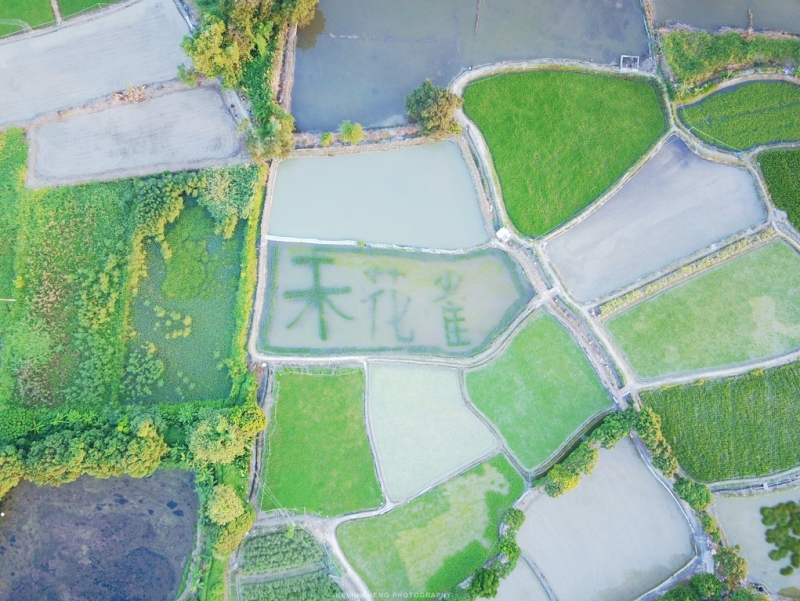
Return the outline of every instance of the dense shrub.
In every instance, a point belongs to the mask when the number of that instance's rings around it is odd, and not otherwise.
[[[662,433],[661,424],[661,417],[646,405],[639,413],[637,417],[636,426],[637,431],[642,440],[652,455],[654,466],[663,472],[665,476],[672,477],[678,469],[678,462],[672,453],[672,449]]]
[[[487,598],[494,598],[497,594],[500,582],[500,577],[495,571],[485,568],[479,568],[474,574],[468,588],[469,592],[476,597]]]
[[[706,573],[707,574],[697,574],[690,579],[690,586],[696,591],[700,598],[704,600],[717,599],[724,589],[724,585],[715,575]]]
[[[223,526],[233,521],[243,514],[245,510],[242,501],[236,493],[232,486],[225,484],[219,484],[213,487],[210,497],[207,501],[205,510],[208,517],[212,522],[218,525]]]
[[[703,484],[699,483],[687,478],[678,477],[673,487],[677,495],[691,506],[695,511],[704,511],[713,501],[710,489]]]
[[[510,530],[516,531],[520,529],[524,523],[525,519],[525,515],[524,512],[516,508],[510,508],[506,513],[502,521]]]
[[[243,513],[236,519],[224,525],[219,525],[211,523],[208,529],[208,539],[211,546],[216,553],[223,556],[236,550],[239,546],[247,533],[252,527],[257,513],[249,503],[245,503]]]
[[[340,136],[341,140],[350,145],[355,145],[362,141],[364,137],[363,126],[359,123],[352,123],[351,121],[347,120],[340,125]]]
[[[322,562],[324,557],[323,550],[314,538],[309,533],[302,529],[293,527],[280,529],[249,538],[243,543],[241,562],[243,574],[252,574],[301,568]]]
[[[600,444],[603,448],[608,449],[612,448],[623,438],[629,435],[631,431],[636,427],[637,414],[634,408],[629,408],[628,410],[616,412],[607,416],[600,425],[592,433],[590,439]]]
[[[212,463],[229,463],[247,451],[247,445],[250,439],[242,429],[222,415],[216,414],[199,422],[189,436],[189,450],[197,461]]]
[[[460,133],[461,129],[454,119],[454,112],[463,105],[463,100],[445,88],[434,86],[430,79],[426,80],[420,87],[411,92],[405,101],[405,111],[413,122],[419,123],[423,134],[439,137]]]
[[[707,513],[703,512],[699,516],[702,527],[712,542],[719,544],[722,540],[722,534],[720,526],[715,518]]]
[[[715,561],[717,573],[727,582],[729,586],[733,586],[746,578],[748,569],[747,561],[740,556],[741,549],[738,545],[733,547],[720,546],[715,556]]]
[[[686,586],[682,586],[671,590],[661,598],[664,601],[701,601],[701,598],[693,588]]]

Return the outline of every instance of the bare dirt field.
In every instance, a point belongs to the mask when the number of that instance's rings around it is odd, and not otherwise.
[[[526,520],[518,534],[518,541],[524,555],[539,567],[559,601],[623,601],[636,598],[665,580],[687,563],[694,553],[689,525],[677,503],[644,464],[630,439],[624,439],[612,450],[601,450],[598,464],[592,474],[583,478],[578,487],[559,498],[540,496],[526,510]]]
[[[181,40],[188,32],[188,27],[172,0],[142,0],[120,9],[113,9],[73,24],[10,40],[0,46],[0,124],[25,122],[43,114],[67,107],[78,106],[117,90],[124,90],[128,84],[133,86],[164,81],[176,78],[178,65],[189,61],[180,47]]]
[[[35,151],[30,154],[35,183],[46,185],[90,181],[104,175],[112,176],[133,172],[137,174],[173,170],[181,165],[233,158],[240,153],[241,148],[235,120],[227,110],[219,93],[214,88],[200,88],[174,92],[141,103],[116,106],[106,110],[46,124],[34,130],[32,141]]]
[[[618,192],[600,208],[581,222],[552,239],[547,245],[547,252],[570,291],[581,301],[588,301],[623,287],[705,247],[766,219],[765,209],[759,198],[753,178],[746,170],[705,160],[696,155],[678,138],[673,138]]]
[[[523,559],[520,559],[514,571],[506,578],[501,581],[496,599],[498,601],[549,601],[547,594],[539,581],[531,569]]]
[[[51,600],[90,601],[104,599],[147,601],[170,601],[177,593],[187,560],[194,546],[194,532],[199,502],[193,488],[193,477],[189,472],[160,471],[149,478],[139,479],[124,477],[103,480],[85,476],[74,482],[57,488],[23,482],[6,496],[1,507],[5,515],[0,520],[0,601],[36,601]]]

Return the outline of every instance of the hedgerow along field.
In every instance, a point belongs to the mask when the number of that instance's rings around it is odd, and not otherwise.
[[[777,142],[788,142],[800,139],[800,86],[787,82],[751,82],[717,92],[696,103],[682,107],[678,111],[681,119],[696,135],[710,144],[733,150],[744,150],[759,145]]]
[[[15,20],[22,21],[32,28],[48,24],[55,23],[55,18],[49,0],[4,0],[0,5],[0,20]],[[0,37],[14,33],[22,29],[19,25],[5,24],[0,24]]]
[[[613,184],[650,148],[665,130],[666,123],[662,109],[659,91],[647,81],[568,71],[535,71],[526,73],[500,75],[471,83],[464,92],[464,111],[478,126],[486,139],[502,189],[503,198],[509,217],[519,231],[530,236],[542,235],[567,220],[589,204]]]
[[[795,228],[800,228],[800,149],[794,150],[782,150],[766,151],[758,155],[758,160],[768,188],[770,196],[777,207],[786,212],[789,220]]]
[[[435,594],[447,591],[462,581],[491,557],[500,552],[496,547],[499,523],[507,509],[517,500],[524,490],[524,482],[504,456],[498,456],[437,487],[418,498],[381,516],[344,522],[337,530],[337,536],[344,553],[375,595],[390,594]]]
[[[781,354],[800,346],[800,256],[784,242],[774,242],[725,263],[661,293],[608,320],[607,327],[627,356],[636,372],[644,378],[734,364]]]
[[[678,94],[687,93],[691,88],[727,71],[731,68],[739,68],[752,65],[774,64],[783,66],[788,63],[797,66],[800,62],[800,40],[792,38],[775,38],[764,35],[744,36],[735,32],[712,34],[702,31],[676,30],[660,34],[660,39],[665,57],[678,83]]]
[[[327,517],[376,508],[382,504],[383,498],[366,432],[364,403],[365,377],[361,369],[318,370],[303,372],[287,369],[276,372],[274,383],[274,402],[267,434],[268,440],[262,478],[263,484],[260,501],[263,511],[281,508],[320,514]]]
[[[759,370],[737,377],[672,386],[640,393],[642,401],[662,417],[662,432],[672,446],[680,465],[696,479],[706,482],[765,475],[800,466],[800,364],[792,364],[768,370]]]
[[[541,312],[528,322],[501,355],[485,366],[466,372],[467,389],[471,400],[497,427],[525,468],[532,469],[547,459],[576,429],[593,415],[610,406],[610,399],[585,355],[566,330],[549,314]]]

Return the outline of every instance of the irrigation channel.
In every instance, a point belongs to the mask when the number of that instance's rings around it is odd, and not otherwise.
[[[298,134],[306,148],[271,166],[263,216],[258,285],[249,350],[253,361],[266,368],[263,407],[269,413],[275,400],[271,383],[275,370],[354,366],[362,368],[369,382],[375,369],[423,369],[454,370],[461,376],[460,401],[495,440],[495,444],[398,495],[387,482],[387,466],[381,456],[370,412],[374,401],[369,383],[366,392],[366,427],[386,501],[378,509],[330,518],[282,509],[259,513],[256,525],[264,529],[293,523],[312,532],[343,571],[338,581],[349,598],[372,598],[369,588],[343,552],[335,534],[339,525],[387,514],[485,461],[499,449],[530,482],[570,449],[605,411],[593,414],[543,462],[527,470],[496,425],[471,402],[464,375],[497,360],[537,314],[551,315],[578,345],[616,407],[638,403],[638,391],[667,385],[742,374],[754,369],[781,365],[800,358],[800,350],[649,379],[640,377],[608,329],[607,318],[662,291],[777,240],[800,252],[800,237],[773,204],[754,158],[763,147],[740,153],[727,152],[697,139],[678,119],[662,85],[669,126],[659,142],[598,199],[566,223],[541,238],[521,236],[507,216],[488,147],[477,127],[460,110],[456,115],[464,134],[448,139],[458,150],[475,191],[470,202],[479,207],[488,239],[471,226],[476,213],[469,217],[463,206],[449,205],[450,216],[436,215],[436,207],[426,202],[389,220],[380,210],[366,211],[362,186],[380,186],[379,179],[391,180],[392,158],[409,149],[431,153],[434,149],[405,128],[367,130],[368,143],[354,148],[321,148],[318,135]],[[418,349],[408,340],[412,327],[402,330],[394,320],[394,343],[370,344],[368,327],[342,343],[315,321],[301,334],[283,332],[291,343],[269,344],[275,303],[292,298],[291,288],[306,280],[296,278],[289,287],[278,284],[280,272],[291,268],[287,258],[277,259],[277,248],[297,265],[312,263],[311,257],[338,258],[355,252],[373,260],[381,255],[425,257],[425,261],[452,260],[491,250],[508,256],[533,290],[512,312],[489,329],[483,345],[470,346],[465,354],[448,349],[446,342],[426,342]],[[652,187],[654,175],[679,196],[709,177],[738,197],[739,212],[727,225],[664,254],[670,236],[654,240],[662,254],[655,263],[630,267],[636,252],[622,248],[633,238],[635,246],[655,238],[645,215],[621,245],[611,246],[606,258],[617,261],[629,272],[614,283],[576,292],[554,252],[559,239],[580,235],[580,227],[598,228],[603,237],[620,236],[623,224],[604,217],[621,198],[635,196],[637,178]],[[649,601],[692,574],[713,571],[712,548],[694,513],[672,493],[671,483],[653,468],[641,441],[634,436],[635,449],[649,472],[670,497],[691,532],[691,558],[675,566],[666,581],[635,597]],[[551,59],[500,63],[465,69],[451,81],[450,90],[459,95],[471,81],[496,74],[562,67],[593,73],[619,74],[620,69],[577,61]],[[262,476],[267,434],[263,434],[253,454],[251,498],[257,505],[260,495],[273,496]],[[358,317],[348,311],[355,306],[336,303],[358,284],[348,281],[330,305],[324,328],[337,328]],[[373,265],[387,280],[386,289],[413,301],[418,293],[391,287],[390,280],[402,279],[411,266]],[[556,601],[555,592],[535,559],[523,547],[523,557],[540,580],[547,598]],[[712,485],[713,490],[746,490],[769,485],[770,478]],[[355,191],[343,206],[335,172],[339,168],[352,171],[346,186]],[[454,219],[474,235],[460,247],[447,229]],[[359,176],[361,164],[387,170],[370,182]],[[533,505],[542,491],[530,488],[518,503],[523,510]],[[320,182],[307,177],[313,160],[324,167]],[[779,479],[782,487],[800,483],[800,474],[793,472]],[[694,165],[698,172],[687,174],[669,167],[670,162]],[[303,218],[291,214],[289,199],[295,197],[303,207]],[[326,207],[307,206],[309,191],[321,201],[324,187]],[[397,221],[397,230],[382,232],[370,224]],[[307,218],[321,209],[334,212],[316,224]],[[410,240],[407,236],[422,223],[425,239]],[[423,320],[412,324],[427,332],[436,326]],[[673,234],[685,230],[686,220],[673,222]],[[466,273],[451,276],[450,285],[467,277]],[[354,266],[362,272],[371,269],[368,261]],[[732,83],[761,78],[751,73]],[[376,337],[374,303],[371,336]],[[625,210],[644,211],[633,203]],[[315,271],[315,286],[324,288]],[[770,146],[793,149],[798,144]],[[231,572],[236,580],[236,558]]]

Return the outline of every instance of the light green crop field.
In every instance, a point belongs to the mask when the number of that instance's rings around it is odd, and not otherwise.
[[[527,73],[502,75],[478,81],[469,85],[464,92],[464,110],[481,130],[491,151],[509,217],[522,233],[534,236],[548,232],[584,208],[613,184],[651,147],[664,131],[666,123],[656,91],[650,83],[627,79],[565,71],[536,71]]]
[[[18,20],[27,23],[31,28],[47,24],[54,23],[55,19],[49,0],[0,0],[0,20]],[[0,36],[6,35],[20,30],[21,28],[16,25],[4,24],[0,24]]]
[[[698,480],[709,482],[752,476],[760,476],[800,466],[800,364],[795,363],[769,370],[758,370],[742,376],[641,392],[641,399],[662,417],[662,431],[671,445],[682,467]]]
[[[329,516],[339,515],[379,507],[383,499],[366,433],[364,410],[365,377],[362,370],[300,372],[278,371],[275,377],[275,400],[268,429],[268,453],[265,460],[263,477],[266,487],[261,496],[261,508],[267,510],[282,507]]]
[[[547,459],[575,430],[590,417],[610,405],[610,399],[588,360],[566,330],[549,314],[541,312],[528,322],[502,354],[486,366],[467,372],[466,380],[470,399],[498,428],[519,460],[526,468],[531,469]]]
[[[463,580],[493,554],[492,549],[496,542],[499,522],[505,512],[523,492],[525,483],[503,455],[499,455],[464,474],[441,485],[413,501],[381,516],[343,523],[337,530],[337,536],[346,555],[375,595],[442,593]]]
[[[752,82],[717,92],[698,102],[679,109],[679,117],[700,138],[714,145],[737,150],[742,150],[773,142],[788,142],[800,139],[800,86],[787,82]]]
[[[774,242],[699,275],[609,319],[607,326],[639,375],[645,378],[740,363],[783,353],[800,346],[800,256],[784,242]]]
[[[113,4],[120,0],[106,0],[102,2],[98,2],[98,0],[59,0],[59,4],[63,17],[67,18],[83,11],[97,7],[98,8]]]

